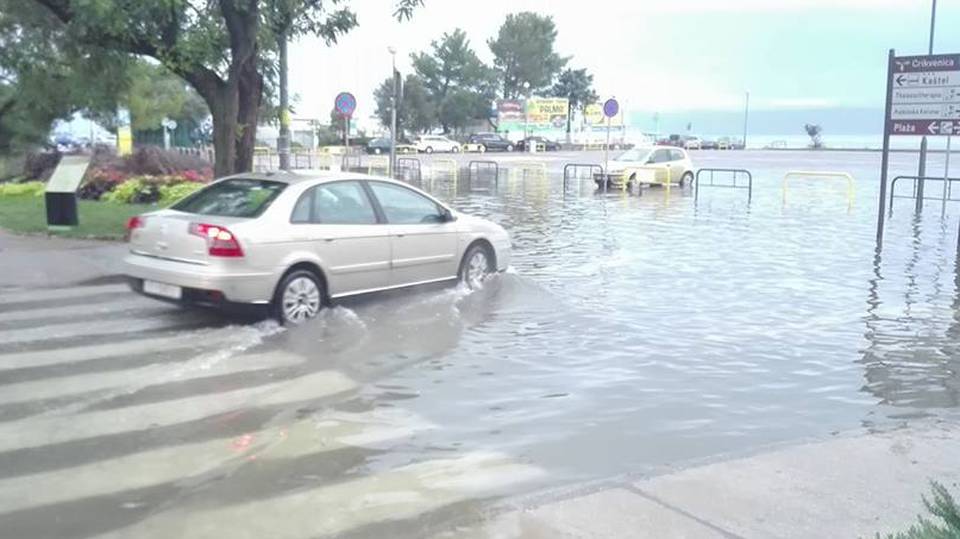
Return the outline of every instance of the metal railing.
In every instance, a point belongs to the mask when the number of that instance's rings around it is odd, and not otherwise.
[[[431,179],[436,179],[438,176],[443,175],[450,177],[455,182],[458,180],[459,166],[456,160],[450,159],[434,159],[430,164],[430,175]]]
[[[788,180],[791,178],[840,178],[846,180],[847,187],[846,191],[848,203],[848,207],[852,207],[854,198],[854,180],[853,176],[846,172],[824,171],[789,171],[784,175],[782,187],[782,191],[783,203],[786,203],[788,188]]]
[[[894,198],[902,198],[917,199],[918,193],[918,185],[919,181],[935,181],[946,182],[942,191],[941,196],[937,197],[922,196],[923,200],[937,200],[943,202],[960,201],[960,198],[952,198],[952,184],[955,182],[960,182],[960,178],[951,178],[924,176],[909,176],[903,175],[894,177],[891,181],[890,186],[890,199],[888,212],[892,217]],[[907,180],[912,182],[913,189],[911,195],[896,195],[896,188],[898,180]]]
[[[535,163],[516,163],[509,171],[511,180],[519,179],[524,180],[530,177],[537,180],[544,181],[547,179],[547,171],[545,163]]]
[[[382,171],[383,176],[389,176],[389,157],[369,157],[366,166],[367,170],[367,174],[373,175],[375,171]]]
[[[566,191],[569,180],[575,178],[579,181],[581,178],[580,171],[584,170],[588,170],[588,178],[594,181],[596,177],[595,172],[599,174],[602,178],[604,174],[604,170],[602,166],[598,164],[586,163],[569,163],[563,166],[563,185],[564,191]]]
[[[418,158],[402,157],[398,157],[396,160],[396,165],[395,174],[397,178],[406,181],[411,181],[414,179],[408,176],[408,172],[416,174],[410,174],[409,176],[413,176],[418,185],[422,182],[422,174],[421,163]]]
[[[693,185],[695,202],[698,200],[699,192],[701,186],[700,182],[701,174],[709,173],[709,184],[702,185],[705,187],[714,187],[740,189],[747,189],[748,193],[748,205],[752,200],[752,174],[749,170],[736,168],[702,168],[697,170],[694,179]],[[715,183],[715,173],[722,173],[724,178],[729,178],[733,183]],[[739,176],[745,176],[747,185],[738,184],[737,180]]]
[[[468,162],[467,173],[469,189],[474,190],[474,180],[478,180],[481,176],[481,172],[487,172],[491,178],[493,191],[497,189],[499,181],[499,166],[496,161],[484,160],[472,160]],[[491,188],[488,186],[487,190],[490,190]]]

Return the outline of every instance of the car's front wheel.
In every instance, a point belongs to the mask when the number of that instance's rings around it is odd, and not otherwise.
[[[481,144],[478,148],[478,152],[481,153],[485,153],[486,151],[486,146]]]
[[[459,146],[453,146],[451,149],[452,153],[459,153],[460,151],[460,150]]]
[[[693,173],[688,171],[688,172],[684,173],[681,178],[679,183],[680,187],[691,186],[694,180],[694,176]]]
[[[514,151],[514,147],[512,144],[508,144],[506,147],[506,151],[508,152],[512,152]]]
[[[478,289],[494,270],[493,258],[488,248],[483,245],[477,244],[470,247],[464,256],[461,262],[459,274],[460,281],[466,285],[471,289]]]
[[[299,325],[317,316],[323,307],[324,289],[321,281],[314,272],[302,269],[291,272],[284,277],[277,289],[273,303],[274,315],[280,322],[286,325]]]
[[[430,154],[434,153],[433,152],[433,148],[432,147],[428,147],[425,149],[425,153]]]
[[[379,148],[375,148],[373,151],[374,154],[376,155],[380,155],[382,152],[383,151]]]

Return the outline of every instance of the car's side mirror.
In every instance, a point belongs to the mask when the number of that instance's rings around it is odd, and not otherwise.
[[[453,214],[452,211],[447,208],[442,208],[441,212],[442,222],[451,222],[456,220],[456,218]]]

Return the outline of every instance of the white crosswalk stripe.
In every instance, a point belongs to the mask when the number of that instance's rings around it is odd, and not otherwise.
[[[69,317],[83,317],[120,312],[128,312],[132,310],[155,311],[169,311],[175,308],[146,298],[131,295],[125,298],[91,304],[62,306],[33,309],[10,311],[5,312],[0,303],[0,324],[4,323],[31,320],[35,321],[38,325],[51,318],[56,317],[60,318]]]
[[[107,294],[126,292],[133,294],[128,285],[120,283],[95,286],[85,286],[62,288],[15,290],[0,290],[0,312],[4,311],[4,304],[9,303],[35,302],[82,297],[89,297],[95,302],[97,297]]]
[[[160,303],[135,296],[117,296],[124,284],[59,289],[0,291],[0,413],[0,464],[10,467],[0,471],[0,530],[11,524],[22,536],[63,537],[73,534],[72,523],[90,516],[71,507],[113,505],[137,504],[145,491],[160,500],[142,519],[119,518],[108,525],[83,531],[83,537],[110,530],[104,537],[172,537],[299,538],[333,535],[398,519],[411,518],[462,501],[496,495],[540,479],[545,472],[495,452],[427,453],[415,464],[408,455],[379,462],[374,456],[396,447],[415,452],[417,439],[440,428],[394,403],[366,403],[359,381],[326,365],[321,346],[310,357],[276,349],[285,339],[282,328],[271,322],[211,328],[202,314],[183,315]],[[335,480],[310,484],[291,480],[283,474],[332,465]],[[252,492],[218,498],[215,491],[237,489],[231,481],[252,482]],[[75,304],[58,307],[45,303],[68,298]],[[192,320],[199,325],[194,329],[177,329]],[[127,313],[99,321],[97,315]],[[136,339],[136,332],[161,331]],[[56,338],[57,348],[43,343]],[[198,494],[192,486],[205,485]]]

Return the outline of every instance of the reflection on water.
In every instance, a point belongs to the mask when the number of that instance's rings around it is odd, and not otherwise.
[[[495,190],[438,180],[424,185],[462,210],[498,221],[511,232],[515,251],[513,270],[476,294],[444,289],[348,306],[357,320],[324,335],[302,332],[300,350],[373,379],[345,408],[401,407],[435,425],[390,452],[390,461],[416,460],[463,449],[502,451],[550,470],[554,478],[580,478],[629,471],[859,427],[879,427],[921,415],[952,413],[960,392],[956,208],[913,219],[910,200],[898,201],[879,255],[874,242],[879,154],[704,154],[701,166],[750,168],[755,178],[752,202],[742,190],[703,189],[695,205],[691,191],[650,189],[641,196],[597,195],[589,179],[563,187],[559,179],[502,180]],[[850,171],[858,179],[855,200],[850,205],[842,181],[793,180],[785,201],[780,186],[786,169],[811,169]],[[894,155],[893,173],[910,173],[913,157]]]

